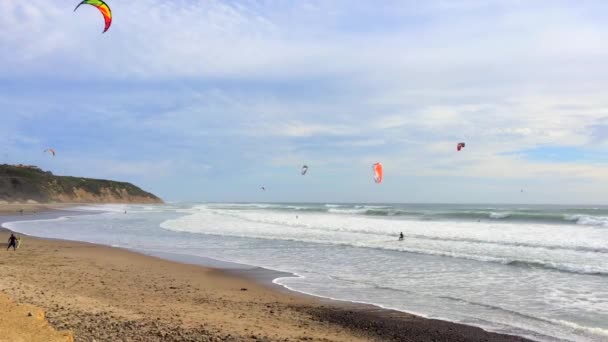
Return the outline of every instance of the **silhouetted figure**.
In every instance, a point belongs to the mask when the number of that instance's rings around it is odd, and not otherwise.
[[[404,240],[404,236],[402,232],[400,232],[399,237],[399,241],[403,241]]]
[[[8,240],[8,245],[7,252],[12,246],[14,250],[16,250],[17,244],[17,239],[12,233]]]

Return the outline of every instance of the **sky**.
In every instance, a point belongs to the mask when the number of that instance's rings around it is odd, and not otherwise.
[[[1,0],[0,9],[0,162],[34,164],[58,174],[129,181],[170,201],[526,203],[608,204],[608,29],[606,1],[432,0],[428,1],[280,0],[106,0],[114,13],[112,27],[104,35],[102,15],[90,5],[72,12],[78,1]],[[375,161],[384,164],[384,183],[374,184],[370,168]],[[41,152],[49,146],[58,151],[55,159]],[[302,163],[310,167],[306,177],[299,174]],[[456,143],[466,141],[466,148],[456,153]]]

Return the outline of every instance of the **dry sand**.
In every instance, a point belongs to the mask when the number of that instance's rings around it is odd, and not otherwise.
[[[366,306],[324,301],[312,297],[294,294],[247,278],[214,269],[168,261],[120,249],[84,243],[26,237],[22,248],[15,251],[0,251],[0,290],[16,302],[35,305],[46,311],[48,320],[57,330],[73,330],[75,341],[371,341],[524,341],[516,337],[489,333],[477,328],[446,322],[426,319],[403,313]],[[0,231],[0,240],[8,238],[8,231]]]
[[[5,295],[0,292],[0,307],[2,311],[0,314],[0,342],[69,342],[74,340],[71,332],[58,332],[49,325],[45,318],[44,312],[39,308],[26,304],[17,304],[13,302]]]
[[[175,263],[119,249],[90,244],[25,238],[24,246],[15,252],[5,252],[0,261],[0,272],[4,275],[0,281],[0,289],[19,302],[32,303],[46,309],[48,318],[57,328],[74,330],[77,341],[90,341],[94,338],[100,341],[163,341],[167,340],[204,341],[209,337],[238,341],[249,340],[308,340],[356,341],[365,340],[338,327],[313,322],[304,314],[290,307],[311,304],[310,300],[271,289],[246,279],[227,275],[220,271],[197,266]]]

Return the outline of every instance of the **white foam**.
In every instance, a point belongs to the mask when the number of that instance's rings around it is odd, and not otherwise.
[[[338,214],[361,214],[365,213],[369,209],[363,208],[330,208],[327,212]]]
[[[68,208],[71,210],[80,211],[91,211],[114,212],[123,212],[129,208],[129,205],[125,204],[100,204],[96,205],[88,205],[72,207]]]
[[[493,219],[501,219],[509,217],[511,214],[512,213],[504,212],[493,212],[491,213],[490,213],[489,217]]]
[[[608,330],[600,328],[594,327],[589,327],[580,325],[573,322],[562,320],[557,320],[551,319],[550,321],[561,325],[566,326],[575,330],[583,332],[590,333],[598,337],[602,337],[604,341],[608,340]]]
[[[161,227],[169,230],[217,235],[319,243],[391,250],[467,259],[518,266],[542,267],[569,272],[588,274],[608,274],[608,264],[604,263],[608,238],[603,230],[592,227],[523,223],[479,223],[440,221],[413,221],[357,215],[356,212],[364,209],[329,208],[330,213],[301,213],[297,219],[291,212],[260,210],[246,210],[197,207],[197,211],[186,216],[162,222]],[[398,232],[404,232],[406,239],[402,242],[397,241]]]
[[[577,214],[579,215],[565,215],[565,219],[569,221],[574,221],[578,224],[582,225],[597,226],[604,226],[608,227],[608,217],[597,216],[583,215]]]

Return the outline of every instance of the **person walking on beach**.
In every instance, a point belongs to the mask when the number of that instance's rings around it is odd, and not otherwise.
[[[8,245],[7,252],[12,246],[14,250],[16,250],[17,244],[17,238],[13,235],[15,234],[11,234],[11,235],[8,240]]]

